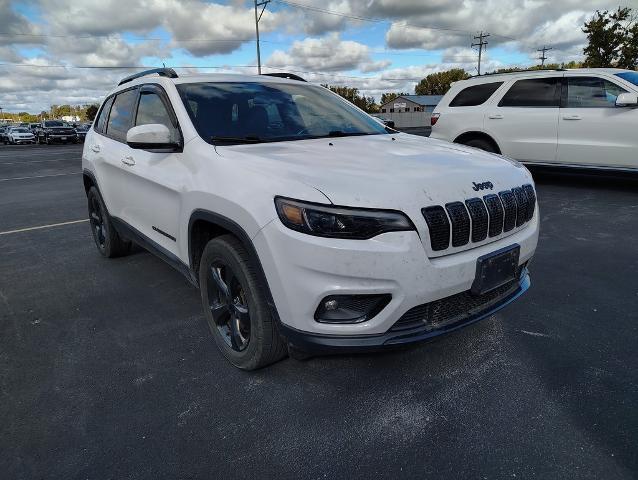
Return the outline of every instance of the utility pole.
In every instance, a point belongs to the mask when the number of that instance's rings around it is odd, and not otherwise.
[[[255,17],[256,35],[257,58],[258,64],[258,74],[261,75],[261,62],[260,47],[259,26],[259,22],[265,10],[267,5],[272,0],[264,0],[260,1],[258,0],[254,0]],[[260,6],[262,7],[261,12],[258,12]]]
[[[553,49],[554,48],[544,46],[543,48],[537,50],[538,52],[542,52],[540,57],[537,58],[540,60],[541,60],[541,67],[544,67],[545,60],[547,59],[546,55],[544,54],[548,51]]]
[[[478,64],[478,75],[481,76],[481,62],[483,49],[488,45],[488,42],[484,40],[491,35],[482,31],[478,36],[473,36],[474,40],[478,40],[478,43],[472,43],[470,46],[479,48],[478,53],[479,51]]]

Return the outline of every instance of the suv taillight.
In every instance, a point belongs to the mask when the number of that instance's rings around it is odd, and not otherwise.
[[[432,113],[431,116],[431,126],[434,126],[437,122],[440,117],[440,113]]]

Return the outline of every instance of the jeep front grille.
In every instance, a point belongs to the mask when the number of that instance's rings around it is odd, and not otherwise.
[[[422,209],[422,213],[427,223],[430,235],[430,243],[433,251],[441,251],[451,247],[460,247],[466,245],[470,242],[475,243],[482,242],[488,237],[496,237],[515,228],[520,227],[533,218],[536,201],[536,195],[532,185],[527,184],[500,193],[487,195],[482,198],[477,197],[461,201],[447,203],[444,208],[438,205]]]
[[[430,234],[431,247],[435,251],[444,250],[448,248],[450,240],[450,222],[442,206],[434,206],[432,207],[425,208],[421,211],[426,221]]]

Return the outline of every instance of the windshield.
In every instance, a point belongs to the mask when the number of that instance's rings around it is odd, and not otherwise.
[[[622,72],[624,73],[620,73],[614,74],[617,76],[633,84],[638,86],[638,72]]]
[[[66,127],[69,125],[65,122],[59,121],[46,121],[44,125],[46,126],[44,127]]]
[[[14,128],[12,131],[16,133],[30,133],[30,131],[28,129],[24,128]]]
[[[191,119],[200,136],[209,143],[222,144],[254,143],[329,137],[336,136],[372,135],[388,133],[384,126],[322,87],[305,84],[269,83],[197,83],[177,85],[178,90]]]

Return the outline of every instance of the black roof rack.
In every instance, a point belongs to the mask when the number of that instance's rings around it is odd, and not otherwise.
[[[156,68],[143,71],[126,77],[119,82],[118,86],[126,83],[138,78],[149,75],[153,74],[157,74],[164,77],[171,78],[178,78],[177,73],[171,68]]]
[[[267,76],[268,76],[293,80],[304,82],[306,82],[307,81],[303,78],[299,76],[292,73],[288,73],[282,72],[280,73],[267,73],[262,75]]]
[[[542,69],[534,68],[527,68],[529,69],[524,69],[508,72],[489,72],[479,75],[472,75],[471,79],[472,78],[487,76],[506,75],[511,75],[523,73],[544,72],[553,72],[568,71],[564,68],[540,68]]]

